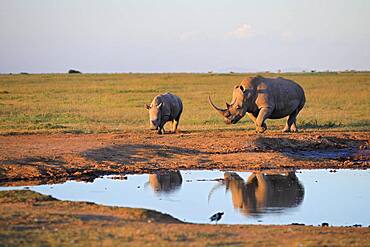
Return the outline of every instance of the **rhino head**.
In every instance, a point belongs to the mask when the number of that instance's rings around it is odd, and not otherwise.
[[[250,99],[252,96],[252,89],[247,89],[242,85],[236,85],[234,88],[233,93],[232,100],[230,104],[226,103],[226,109],[222,109],[222,108],[216,106],[212,101],[210,97],[209,98],[209,102],[214,109],[221,115],[224,117],[224,122],[227,124],[234,124],[238,122],[242,117],[244,117],[247,111],[249,98]]]
[[[157,105],[153,104],[149,105],[145,104],[145,108],[149,111],[149,119],[150,129],[153,130],[158,130],[160,126],[161,120],[161,111],[162,103],[161,103]]]

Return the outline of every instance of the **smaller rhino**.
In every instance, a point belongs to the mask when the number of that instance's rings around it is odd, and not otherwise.
[[[164,134],[164,126],[167,121],[172,121],[172,126],[173,132],[176,132],[183,109],[183,105],[181,99],[177,96],[170,93],[167,93],[159,95],[155,97],[150,105],[145,104],[146,109],[149,109],[150,127],[151,130],[158,130],[157,134]]]

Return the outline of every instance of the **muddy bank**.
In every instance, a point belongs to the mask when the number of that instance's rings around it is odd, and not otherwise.
[[[100,206],[90,203],[61,201],[29,191],[9,191],[0,193],[0,245],[4,246],[33,245],[97,245],[112,246],[125,244],[130,246],[159,245],[201,246],[210,245],[251,245],[268,246],[272,244],[286,246],[319,246],[323,245],[338,246],[364,246],[369,245],[370,233],[370,227],[319,227],[292,225],[282,226],[232,225],[209,225],[185,224],[169,216],[148,210]]]
[[[163,169],[217,169],[246,171],[276,169],[355,168],[361,169],[370,167],[370,153],[369,146],[370,132],[310,132],[294,134],[285,134],[274,132],[258,135],[251,131],[205,131],[203,132],[185,132],[178,134],[171,134],[159,135],[147,132],[130,132],[119,134],[76,134],[28,135],[0,136],[0,184],[5,185],[21,185],[60,182],[70,179],[85,180],[89,181],[104,174],[125,173],[145,173]]]

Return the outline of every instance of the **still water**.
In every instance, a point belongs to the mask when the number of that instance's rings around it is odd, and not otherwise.
[[[167,213],[183,221],[197,223],[209,223],[209,217],[216,212],[225,212],[219,223],[224,224],[281,224],[302,223],[308,225],[318,225],[324,222],[337,226],[344,226],[358,224],[365,226],[370,225],[370,170],[338,170],[334,173],[327,170],[302,170],[297,172],[273,174],[263,173],[211,171],[193,171],[162,172],[154,174],[132,175],[127,175],[125,179],[114,179],[110,176],[97,179],[92,183],[69,181],[62,184],[33,186],[27,187],[31,190],[54,197],[61,200],[86,201],[104,205],[153,209],[160,212]],[[25,187],[0,187],[0,190],[13,189],[21,189]]]

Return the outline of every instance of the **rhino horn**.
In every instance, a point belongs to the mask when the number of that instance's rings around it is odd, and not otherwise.
[[[213,187],[209,193],[208,198],[208,205],[211,199],[211,197],[214,191],[215,191],[223,185],[222,182],[221,184],[217,184]]]
[[[209,102],[213,108],[223,116],[224,116],[224,114],[226,110],[227,109],[223,109],[216,106],[212,101],[210,96],[208,97],[209,101]]]

